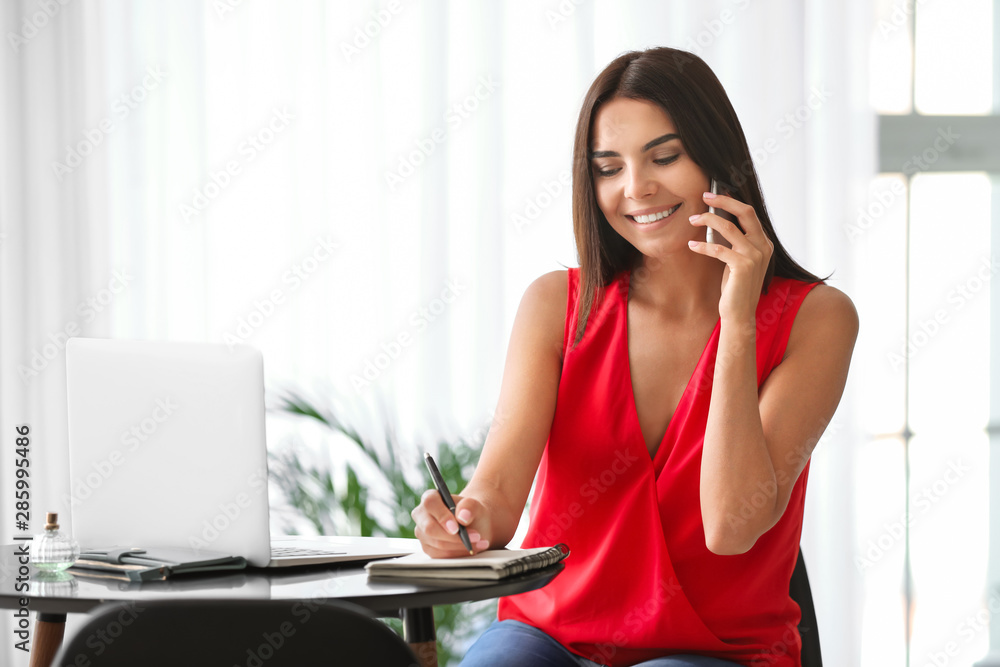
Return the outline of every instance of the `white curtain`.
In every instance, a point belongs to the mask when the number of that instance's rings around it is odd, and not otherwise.
[[[864,196],[873,170],[874,134],[865,81],[871,8],[866,0],[836,3],[784,0],[502,2],[142,2],[19,0],[2,4],[3,35],[0,176],[0,438],[0,488],[9,489],[14,457],[8,452],[16,423],[32,426],[32,532],[40,529],[45,510],[66,513],[65,335],[251,343],[263,351],[269,388],[295,387],[363,409],[384,400],[398,416],[403,434],[417,444],[470,432],[488,423],[498,393],[505,351],[517,304],[528,282],[544,272],[575,264],[568,175],[574,126],[584,92],[596,73],[621,51],[665,44],[696,51],[715,69],[734,102],[757,160],[774,225],[794,257],[850,294],[854,287],[842,225]],[[803,540],[828,664],[858,664],[860,651],[860,574],[855,567],[851,483],[856,437],[850,389],[813,459]],[[0,498],[3,542],[17,533],[10,496]]]

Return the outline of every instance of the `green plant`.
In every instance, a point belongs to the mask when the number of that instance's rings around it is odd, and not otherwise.
[[[294,446],[282,447],[269,454],[269,478],[283,493],[291,506],[317,533],[365,536],[414,537],[414,528],[410,512],[419,502],[423,492],[432,486],[424,467],[421,453],[414,446],[404,446],[396,434],[395,421],[387,414],[380,415],[385,434],[379,437],[365,436],[329,408],[318,407],[293,390],[280,395],[276,411],[317,424],[336,435],[350,451],[337,452],[346,469],[337,485],[337,473],[327,461],[311,462]],[[446,666],[457,662],[456,649],[481,632],[496,615],[496,600],[482,603],[437,606],[435,611],[439,664]],[[486,435],[478,433],[454,443],[439,440],[434,456],[442,475],[451,490],[463,489],[479,456]],[[401,633],[401,621],[389,618],[388,623]],[[288,525],[287,532],[298,532],[294,525]]]

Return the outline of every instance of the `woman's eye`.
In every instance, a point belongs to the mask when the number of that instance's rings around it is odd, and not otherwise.
[[[594,166],[596,176],[606,178],[614,176],[621,171],[621,167],[606,167]],[[655,164],[663,166],[668,165],[676,161],[681,156],[678,154],[676,155],[654,159],[653,161]]]

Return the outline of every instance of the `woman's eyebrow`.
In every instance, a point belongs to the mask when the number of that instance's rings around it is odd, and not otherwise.
[[[654,147],[661,144],[675,139],[679,139],[679,135],[675,133],[668,133],[650,141],[641,148],[641,152],[645,152]],[[607,157],[620,157],[620,154],[614,151],[594,151],[590,153],[590,159],[593,159]]]

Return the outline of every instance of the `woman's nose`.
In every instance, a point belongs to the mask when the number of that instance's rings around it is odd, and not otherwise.
[[[655,182],[647,171],[641,168],[628,168],[626,171],[626,179],[624,197],[631,199],[641,199],[655,193]]]

